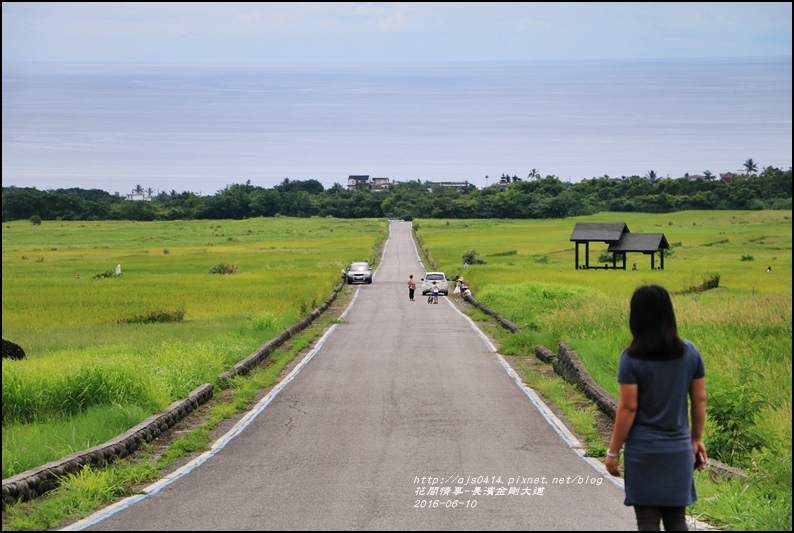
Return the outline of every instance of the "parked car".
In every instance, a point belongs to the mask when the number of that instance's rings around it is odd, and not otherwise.
[[[348,284],[359,283],[363,283],[372,284],[372,270],[368,262],[364,262],[353,262],[347,271],[346,278]]]
[[[439,293],[445,295],[449,295],[449,280],[443,272],[427,272],[424,278],[421,278],[422,282],[422,295],[432,294],[433,290],[433,282],[435,281],[439,288]]]

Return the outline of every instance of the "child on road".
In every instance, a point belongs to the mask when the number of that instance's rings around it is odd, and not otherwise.
[[[453,293],[454,295],[456,300],[460,300],[461,296],[461,285],[463,280],[461,279],[457,279],[455,289],[454,288]]]

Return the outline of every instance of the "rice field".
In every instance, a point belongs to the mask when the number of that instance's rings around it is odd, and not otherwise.
[[[617,368],[620,351],[629,343],[628,312],[630,297],[638,286],[658,283],[672,293],[680,336],[692,340],[705,358],[708,408],[705,439],[711,457],[749,471],[753,480],[729,493],[704,479],[698,490],[712,497],[697,503],[693,509],[711,516],[724,528],[776,528],[781,522],[791,527],[792,329],[792,225],[790,211],[695,211],[666,214],[603,213],[588,217],[533,221],[503,220],[416,220],[417,234],[434,265],[450,277],[463,276],[477,300],[519,326],[521,333],[509,335],[498,327],[492,330],[501,342],[500,352],[509,355],[528,355],[538,343],[556,352],[561,341],[575,349],[598,384],[618,397]],[[634,233],[663,233],[671,248],[662,269],[651,270],[650,255],[627,253],[627,270],[584,270],[575,268],[575,244],[569,240],[576,222],[623,222]],[[590,243],[590,264],[604,264],[597,259],[606,252],[607,243]],[[701,292],[690,290],[718,276],[719,287]],[[474,250],[482,263],[463,264],[462,257]],[[753,502],[742,512],[734,514],[737,501]],[[584,245],[580,245],[580,265],[584,263]]]
[[[353,260],[376,259],[378,245],[388,237],[388,222],[379,220],[295,219],[277,217],[230,221],[111,222],[46,222],[39,226],[26,221],[5,223],[3,228],[2,337],[21,346],[28,356],[26,361],[3,360],[3,478],[109,440],[203,384],[210,383],[269,340],[326,301],[339,281],[339,271]],[[219,264],[229,266],[231,274],[211,274]]]
[[[376,259],[378,247],[388,236],[388,221],[277,218],[236,221],[108,222],[46,222],[37,227],[24,220],[3,224],[3,337],[24,347],[28,361],[3,361],[3,478],[110,439],[225,371],[327,299],[338,282],[340,269],[353,260]],[[538,343],[556,351],[559,342],[566,342],[579,354],[598,383],[617,397],[617,363],[620,350],[629,342],[628,301],[637,286],[653,283],[665,286],[673,295],[680,335],[695,342],[705,359],[709,405],[726,404],[738,420],[749,419],[751,425],[731,438],[737,445],[733,459],[753,476],[748,484],[718,486],[698,479],[698,492],[706,496],[692,508],[726,529],[777,529],[791,522],[791,370],[792,326],[791,215],[790,211],[695,211],[666,214],[609,213],[558,220],[414,220],[416,232],[437,270],[464,277],[476,298],[522,328],[517,335],[493,328],[503,354],[531,354]],[[651,270],[649,255],[628,254],[629,270],[576,270],[571,231],[576,222],[625,222],[633,233],[663,233],[671,247],[663,270]],[[706,442],[718,442],[722,429],[710,413],[706,426]],[[717,275],[720,286],[702,293],[688,290]],[[590,264],[596,264],[608,245],[590,244]],[[462,255],[474,251],[480,260],[464,268]],[[750,446],[757,435],[762,435],[762,446]],[[142,317],[162,317],[148,323]],[[234,274],[212,274],[216,269]]]
[[[609,213],[559,220],[526,221],[508,220],[416,220],[417,233],[436,266],[450,276],[463,275],[478,301],[494,309],[523,329],[516,339],[506,339],[502,350],[509,354],[513,345],[527,346],[531,351],[537,343],[556,351],[558,343],[564,341],[577,351],[601,386],[617,396],[616,367],[620,350],[629,343],[628,301],[638,285],[661,284],[673,294],[680,334],[698,344],[705,358],[710,384],[731,387],[746,382],[746,375],[761,376],[772,409],[791,409],[791,298],[792,294],[791,211],[695,211],[669,214],[637,214]],[[663,269],[650,270],[650,256],[638,253],[627,255],[628,270],[576,270],[574,243],[568,241],[577,221],[592,222],[625,222],[634,233],[663,233],[672,249]],[[701,292],[677,295],[716,273],[719,277],[719,288]],[[464,271],[461,256],[473,249],[486,264],[472,264]],[[591,265],[607,249],[607,244],[590,243]],[[580,265],[583,261],[584,247],[580,245]],[[629,269],[634,261],[639,266],[635,272]]]

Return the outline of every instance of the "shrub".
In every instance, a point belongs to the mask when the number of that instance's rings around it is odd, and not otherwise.
[[[729,465],[740,467],[749,465],[749,460],[754,450],[760,450],[765,444],[764,437],[756,428],[756,416],[759,415],[765,403],[758,392],[743,384],[737,388],[733,388],[729,390],[723,389],[709,395],[708,403],[708,413],[710,421],[716,426],[710,437],[708,446],[710,455]]]
[[[180,322],[184,319],[185,311],[184,306],[179,308],[171,310],[155,310],[141,313],[125,318],[118,319],[116,323],[159,323]]]
[[[235,263],[231,264],[223,263],[219,263],[211,268],[208,273],[215,274],[236,274],[238,271],[238,265]]]
[[[462,255],[463,262],[471,265],[474,264],[487,264],[484,260],[478,257],[479,253],[475,250],[469,250]]]
[[[611,263],[613,259],[612,253],[602,253],[599,257],[597,263]],[[615,256],[615,262],[623,262],[623,254],[617,253]]]
[[[751,255],[743,255],[741,259],[741,261],[754,261],[754,257]]]
[[[34,215],[28,220],[34,225],[41,225],[42,221],[41,217],[38,215]]]

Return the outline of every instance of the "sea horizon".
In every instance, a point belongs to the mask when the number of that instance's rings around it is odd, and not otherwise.
[[[496,183],[503,174],[525,179],[532,170],[572,183],[603,176],[617,178],[654,172],[661,178],[692,174],[737,172],[750,157],[760,167],[791,168],[791,57],[650,60],[290,64],[3,63],[2,186],[33,187],[43,190],[78,187],[127,194],[137,185],[158,190],[212,194],[232,184],[249,182],[269,189],[285,180],[319,180],[327,189],[336,183],[346,185],[348,175],[368,175],[398,181],[467,181],[479,187]]]

